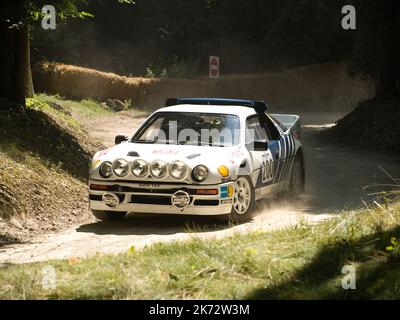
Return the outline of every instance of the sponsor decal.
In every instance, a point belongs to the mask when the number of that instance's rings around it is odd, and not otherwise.
[[[110,151],[112,147],[105,149],[101,151],[100,152],[99,157],[101,157],[105,155]]]
[[[233,151],[231,155],[233,158],[241,157],[244,156],[243,152],[241,150],[237,149],[238,150]]]
[[[262,179],[262,183],[264,184],[273,180],[274,168],[274,164],[272,156],[270,152],[268,152],[266,156],[263,160],[261,169],[262,173],[261,177]]]
[[[221,198],[225,198],[230,197],[233,195],[233,186],[231,185],[227,186],[221,186],[220,191]]]
[[[177,208],[182,210],[187,207],[190,203],[190,197],[188,193],[182,190],[178,190],[178,191],[174,193],[171,199],[172,205]]]
[[[160,184],[154,184],[142,183],[138,185],[140,186],[138,187],[142,187],[155,188],[159,188],[160,186]]]
[[[175,155],[179,152],[177,150],[165,149],[161,149],[159,150],[155,150],[152,152],[153,154],[162,155]]]
[[[220,204],[222,205],[231,204],[233,203],[233,200],[231,199],[222,199],[224,200],[220,200]]]

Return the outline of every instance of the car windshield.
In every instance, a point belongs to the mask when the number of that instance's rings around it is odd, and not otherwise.
[[[235,115],[225,114],[205,113],[183,112],[158,112],[153,115],[135,135],[131,141],[135,143],[160,144],[189,145],[223,147],[227,147],[239,144],[240,124],[239,117]]]

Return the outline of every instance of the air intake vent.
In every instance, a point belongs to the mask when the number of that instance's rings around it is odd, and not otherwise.
[[[200,154],[193,154],[186,157],[188,159],[192,159],[196,158],[200,156]]]
[[[128,152],[127,156],[134,157],[139,157],[139,156],[138,152],[134,151],[129,151],[131,152]]]

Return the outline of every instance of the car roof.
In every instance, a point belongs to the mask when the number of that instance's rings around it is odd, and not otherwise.
[[[239,115],[237,116],[245,117],[256,114],[255,110],[251,108],[245,106],[231,105],[206,105],[184,104],[178,104],[180,105],[175,105],[158,109],[156,112],[184,112],[205,113],[209,113],[228,114]]]

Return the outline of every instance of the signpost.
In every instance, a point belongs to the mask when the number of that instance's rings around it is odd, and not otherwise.
[[[219,78],[220,70],[220,66],[219,57],[215,56],[210,56],[209,59],[209,77],[212,79],[217,79]]]

